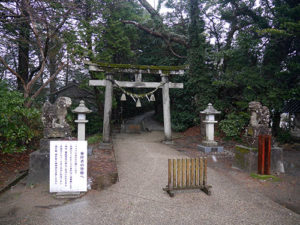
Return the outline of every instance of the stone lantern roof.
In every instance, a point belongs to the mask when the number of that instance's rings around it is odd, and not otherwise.
[[[207,108],[203,111],[199,112],[202,114],[212,115],[215,114],[220,114],[221,112],[216,110],[212,105],[213,104],[209,103]]]
[[[82,100],[81,99],[79,106],[77,107],[73,110],[72,111],[73,113],[84,114],[91,113],[92,111],[88,109],[85,105],[85,102]]]

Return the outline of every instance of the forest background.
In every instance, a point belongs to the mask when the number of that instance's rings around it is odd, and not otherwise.
[[[250,116],[247,110],[249,101],[259,101],[270,108],[273,134],[278,140],[289,141],[288,131],[279,128],[280,116],[283,106],[291,99],[300,99],[300,1],[293,0],[158,0],[155,8],[145,0],[65,0],[61,1],[39,0],[0,1],[0,151],[5,152],[23,151],[34,141],[41,136],[40,112],[41,106],[46,99],[53,101],[51,94],[74,80],[83,87],[88,88],[88,79],[103,79],[105,74],[88,72],[82,60],[111,63],[170,66],[188,65],[189,69],[184,76],[176,77],[173,81],[184,83],[185,88],[181,90],[171,90],[171,104],[172,128],[178,132],[199,124],[199,112],[205,108],[210,101],[222,113],[219,125],[219,133],[229,138],[239,139],[248,123]],[[91,117],[90,132],[99,131],[102,122],[103,102],[103,87],[90,88],[96,97],[96,107],[98,111],[96,117]],[[135,111],[134,104],[122,105],[119,100],[120,94],[117,90],[114,96],[114,111],[118,112],[123,107],[123,117],[129,116]],[[157,92],[155,107],[159,119],[161,101]],[[160,78],[149,77],[150,82]],[[159,13],[163,7],[165,13]],[[121,116],[116,114],[115,119]]]

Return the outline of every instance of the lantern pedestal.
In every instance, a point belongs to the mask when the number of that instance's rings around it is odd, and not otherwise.
[[[86,119],[86,114],[91,113],[92,111],[88,109],[85,105],[84,101],[82,100],[81,99],[79,106],[72,110],[73,113],[77,113],[78,115],[78,119],[74,121],[78,124],[78,133],[77,137],[78,141],[85,141],[85,124],[89,121],[87,120]]]
[[[209,103],[207,108],[203,111],[201,111],[201,114],[205,114],[206,116],[204,121],[206,129],[206,140],[203,141],[202,144],[198,145],[198,150],[202,151],[206,153],[212,152],[214,151],[219,152],[223,152],[223,148],[222,146],[218,146],[218,144],[215,140],[214,142],[214,124],[218,123],[215,120],[215,114],[219,114],[222,112],[220,112],[215,109],[214,108],[211,103]]]
[[[201,145],[201,144],[197,146],[198,150],[204,152],[204,153],[217,152],[223,152],[224,150],[223,146],[213,146]]]

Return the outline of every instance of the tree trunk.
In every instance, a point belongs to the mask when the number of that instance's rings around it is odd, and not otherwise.
[[[273,114],[272,123],[273,121],[272,126],[272,134],[275,138],[278,135],[280,122],[281,117],[280,116],[280,112],[276,110]]]
[[[50,76],[54,74],[55,73],[57,69],[56,60],[56,55],[50,53],[49,58],[49,68]],[[55,96],[53,94],[56,90],[56,78],[54,78],[50,83],[50,94],[49,101],[52,103],[54,103],[55,99]]]
[[[24,9],[24,3],[25,2],[21,1],[20,6],[21,16],[19,26],[18,51],[18,66],[17,71],[22,78],[24,79],[26,85],[29,81],[29,47],[30,31],[30,27],[28,23],[29,19],[29,15],[28,14]],[[17,82],[18,86],[18,90],[22,91],[23,93],[24,89],[22,82],[18,77]]]
[[[92,18],[91,7],[91,3],[87,0],[86,0],[85,4],[84,17],[86,25],[86,42],[89,54],[88,55],[90,61],[93,61],[94,57],[92,45],[92,31],[91,27],[90,22]],[[103,107],[103,103],[100,97],[100,96],[102,93],[97,86],[93,88],[96,98],[96,105],[97,103],[98,112],[102,118]],[[97,79],[97,78],[94,73],[90,71],[90,77],[93,79]]]

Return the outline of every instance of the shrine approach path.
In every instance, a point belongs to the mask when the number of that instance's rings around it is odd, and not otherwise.
[[[140,134],[117,134],[113,139],[120,181],[105,190],[99,191],[90,191],[82,198],[60,204],[51,199],[47,203],[49,207],[37,207],[47,202],[44,198],[49,198],[48,192],[38,187],[21,194],[12,203],[9,199],[3,202],[5,195],[0,197],[0,208],[6,205],[6,211],[15,204],[15,213],[11,216],[3,215],[4,209],[0,209],[0,224],[36,224],[50,225],[58,224],[71,225],[126,224],[240,224],[300,224],[300,215],[293,212],[254,191],[243,188],[236,182],[211,168],[208,168],[208,184],[212,186],[212,195],[208,196],[200,191],[188,191],[177,193],[173,199],[161,189],[167,184],[167,158],[185,158],[186,156],[167,145],[161,143],[163,132],[155,131]]]

